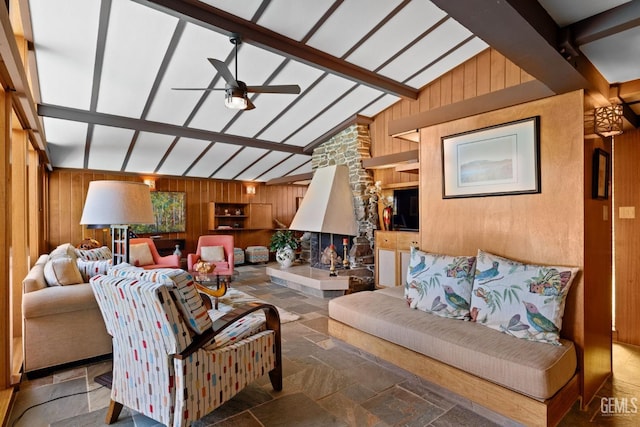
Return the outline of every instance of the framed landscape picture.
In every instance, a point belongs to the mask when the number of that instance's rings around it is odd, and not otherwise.
[[[539,126],[539,116],[468,132],[442,137],[443,193],[443,198],[477,197],[536,193],[540,193]]]
[[[186,192],[151,191],[151,198],[155,220],[155,224],[136,224],[131,226],[132,231],[137,234],[163,233],[178,232],[186,232]]]

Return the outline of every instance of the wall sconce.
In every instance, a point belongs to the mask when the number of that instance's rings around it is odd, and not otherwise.
[[[246,194],[251,195],[255,195],[256,193],[256,189],[254,185],[248,185],[246,188]]]
[[[150,191],[155,191],[156,189],[155,179],[149,178],[144,178],[143,181],[149,188]]]
[[[603,137],[608,137],[621,134],[623,131],[623,109],[622,105],[617,104],[608,106],[595,108],[594,113],[594,129],[595,133]]]

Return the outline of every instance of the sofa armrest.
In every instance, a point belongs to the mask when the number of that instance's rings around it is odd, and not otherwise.
[[[194,265],[199,261],[200,257],[198,254],[188,254],[187,259],[188,272],[189,271],[193,271],[194,269]]]
[[[23,288],[23,294],[29,293],[43,289],[47,287],[47,284],[44,277],[44,267],[49,258],[49,256],[45,254],[40,256],[36,262],[29,271],[25,277],[22,282]]]

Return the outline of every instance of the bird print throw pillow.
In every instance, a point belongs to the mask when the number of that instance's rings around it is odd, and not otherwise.
[[[471,300],[471,316],[476,322],[518,338],[560,345],[559,338],[567,293],[579,269],[571,267],[532,265],[522,263],[479,250],[477,255],[475,275]]]
[[[411,308],[418,309],[444,317],[459,319],[469,319],[470,299],[475,267],[475,257],[445,255],[429,253],[412,248],[407,273],[407,280],[405,284],[405,298]]]

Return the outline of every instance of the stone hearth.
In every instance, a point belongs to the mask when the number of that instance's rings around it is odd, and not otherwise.
[[[314,268],[307,265],[296,265],[282,270],[279,266],[270,266],[266,267],[266,273],[272,282],[316,297],[329,298],[335,297],[343,295],[349,291],[349,287],[350,277],[341,275],[335,277],[331,277],[328,270]]]

